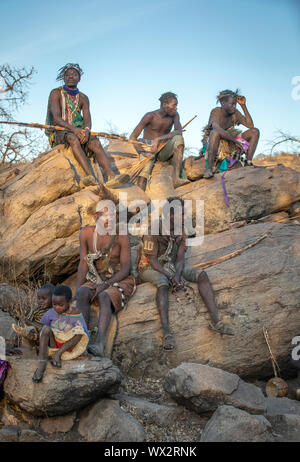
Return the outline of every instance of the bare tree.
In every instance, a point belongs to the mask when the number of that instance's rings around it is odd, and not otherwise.
[[[271,145],[271,155],[273,152],[275,147],[283,143],[289,143],[287,142],[296,143],[300,143],[300,138],[295,137],[286,132],[282,131],[284,130],[280,130],[279,129],[278,134],[274,141],[272,141]]]
[[[13,121],[15,113],[22,105],[26,103],[28,96],[28,89],[30,85],[30,80],[35,72],[33,66],[28,70],[24,67],[18,68],[5,64],[0,66],[0,121]],[[22,130],[21,129],[15,130],[10,127],[0,124],[0,166],[7,165],[20,161],[23,161],[33,156],[39,151],[43,150],[45,144],[42,139],[41,135],[38,135],[26,129]]]

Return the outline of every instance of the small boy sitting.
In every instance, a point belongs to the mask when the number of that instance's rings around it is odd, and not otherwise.
[[[40,321],[43,326],[40,336],[40,348],[39,353],[38,366],[32,378],[33,382],[38,383],[42,381],[47,364],[48,355],[52,357],[51,364],[55,367],[61,368],[61,360],[70,360],[78,357],[85,352],[89,340],[89,336],[86,324],[82,314],[76,308],[71,306],[72,296],[72,291],[68,286],[62,285],[55,288],[52,298],[52,308],[47,311],[43,316]]]

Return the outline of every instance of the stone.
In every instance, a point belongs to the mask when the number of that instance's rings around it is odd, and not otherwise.
[[[205,162],[206,162],[204,157],[200,157],[190,156],[185,160],[184,165],[184,170],[186,174],[188,179],[193,181],[201,179],[203,177],[205,170]]]
[[[145,440],[145,433],[141,424],[133,417],[122,410],[118,401],[106,399],[103,399],[83,410],[79,417],[80,420],[78,430],[81,436],[82,436],[89,441],[100,442],[141,442]]]
[[[176,194],[184,199],[203,200],[205,203],[204,218],[204,226],[205,234],[215,233],[228,229],[230,223],[243,220],[257,219],[270,214],[281,211],[288,210],[292,204],[300,199],[300,173],[288,167],[281,165],[270,168],[257,168],[251,167],[235,169],[226,173],[225,182],[229,203],[228,208],[225,203],[221,179],[221,174],[217,174],[213,178],[208,180],[202,179],[176,189]]]
[[[49,362],[42,382],[37,384],[32,382],[32,377],[37,365],[37,361],[33,360],[18,358],[11,359],[11,368],[6,379],[4,386],[4,391],[9,402],[14,404],[26,412],[35,416],[54,416],[67,414],[83,407],[96,400],[100,397],[108,394],[117,392],[121,379],[121,374],[118,368],[112,364],[110,360],[103,358],[63,361],[61,369],[53,368]]]
[[[8,346],[13,347],[16,341],[17,337],[17,335],[12,328],[12,324],[16,322],[14,318],[13,318],[6,312],[0,311],[0,340],[4,339],[0,345],[0,358],[5,356],[4,355],[4,341]]]
[[[18,441],[19,437],[21,431],[19,427],[15,426],[5,426],[0,429],[0,442],[14,442]]]
[[[9,312],[19,300],[21,295],[23,294],[14,287],[9,284],[5,283],[1,283],[0,286],[0,310],[7,312]]]
[[[51,417],[45,418],[41,420],[40,427],[43,431],[44,432],[49,434],[58,433],[65,433],[69,432],[72,428],[75,422],[76,414],[74,411],[72,414],[65,415],[63,416]]]
[[[135,414],[139,420],[142,420],[144,424],[155,424],[161,426],[168,426],[173,424],[182,414],[186,410],[180,406],[174,406],[158,404],[149,401],[145,399],[123,395],[117,395],[112,396],[119,401],[121,406],[127,404],[134,409]]]
[[[210,318],[195,284],[191,284],[194,291],[194,303],[188,303],[183,292],[169,293],[169,313],[170,325],[175,337],[176,351],[165,353],[162,348],[162,329],[155,301],[155,289],[150,283],[138,285],[135,293],[125,310],[118,313],[118,333],[115,339],[112,360],[126,373],[139,377],[144,376],[159,377],[183,362],[207,364],[234,373],[243,378],[250,377],[264,378],[270,376],[273,372],[268,349],[263,334],[263,326],[267,327],[272,350],[282,370],[288,367],[292,345],[291,340],[300,333],[299,305],[300,295],[300,250],[299,227],[295,225],[274,223],[259,223],[217,234],[204,236],[203,245],[188,248],[186,264],[193,265],[214,259],[237,250],[267,234],[266,238],[240,255],[205,270],[212,284],[220,317],[226,323],[233,329],[235,336],[222,336],[209,329]]]
[[[22,429],[19,437],[19,441],[22,442],[45,442],[47,441],[42,435],[37,432],[33,430],[27,429]]]
[[[170,370],[165,379],[164,388],[176,401],[199,414],[215,411],[220,405],[227,404],[244,410],[253,414],[264,413],[266,409],[266,405],[265,398],[261,390],[253,384],[249,384],[240,379],[236,374],[232,374],[223,370],[205,365],[189,363],[183,363],[175,369]]]
[[[300,402],[284,397],[280,398],[272,397],[267,397],[266,400],[267,407],[266,414],[268,418],[271,417],[278,416],[286,414],[300,415]]]
[[[274,438],[272,434],[272,429],[271,425],[265,417],[252,415],[242,410],[234,408],[233,406],[223,405],[218,408],[206,425],[201,435],[200,442],[273,442]]]
[[[276,441],[283,442],[300,442],[300,415],[290,414],[282,414],[284,415],[270,416],[269,415],[268,419],[271,423],[276,437]]]

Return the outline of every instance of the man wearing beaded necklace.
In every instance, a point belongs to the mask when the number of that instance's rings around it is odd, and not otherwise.
[[[91,117],[88,97],[80,91],[77,87],[83,73],[79,65],[70,63],[60,69],[57,78],[58,81],[63,80],[65,85],[51,91],[49,98],[46,124],[51,125],[57,125],[66,129],[65,131],[58,131],[54,132],[46,131],[51,147],[64,143],[66,147],[71,146],[74,156],[88,176],[84,181],[85,185],[95,184],[96,180],[91,174],[87,156],[90,152],[94,154],[98,163],[103,168],[108,180],[107,186],[114,187],[124,179],[116,178],[109,161],[98,138],[90,135],[91,125]]]

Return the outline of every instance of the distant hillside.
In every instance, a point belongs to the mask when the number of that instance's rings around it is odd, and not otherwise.
[[[282,164],[285,166],[292,168],[297,171],[300,172],[300,154],[294,153],[296,154],[292,154],[284,153],[284,152],[279,154],[273,155],[269,155],[269,156],[261,154],[254,158],[254,164],[257,165],[271,166],[275,165]]]

